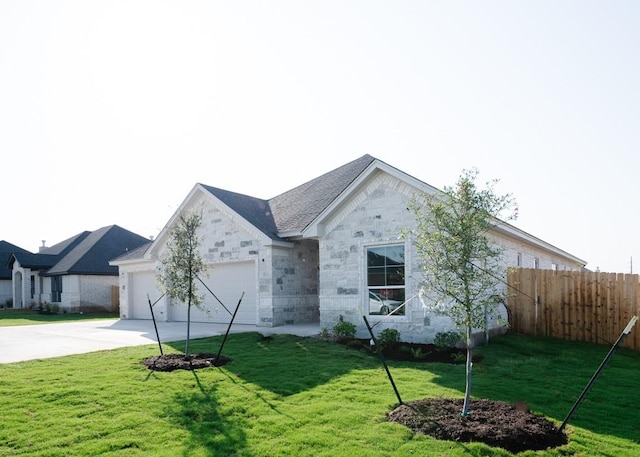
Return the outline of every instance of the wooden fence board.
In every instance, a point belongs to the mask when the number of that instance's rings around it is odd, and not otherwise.
[[[624,274],[593,272],[558,271],[534,269],[513,269],[508,272],[507,277],[509,291],[507,305],[509,309],[510,325],[514,332],[535,335],[556,337],[571,340],[578,340],[602,344],[613,344],[634,314],[640,316],[640,276],[636,274]],[[623,346],[640,351],[640,325],[623,341]]]

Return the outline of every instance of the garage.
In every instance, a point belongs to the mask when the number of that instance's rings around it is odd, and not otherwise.
[[[217,264],[208,268],[206,277],[201,278],[207,287],[201,285],[200,290],[204,297],[204,306],[210,311],[207,313],[192,306],[191,313],[191,322],[200,322],[229,323],[238,301],[244,291],[244,296],[236,316],[234,323],[257,325],[257,305],[256,284],[255,261],[223,264]],[[178,305],[170,307],[169,313],[171,321],[187,321],[187,305]],[[220,302],[214,298],[211,292],[218,298]]]
[[[159,297],[160,293],[157,286],[154,271],[143,271],[141,272],[135,272],[131,273],[131,278],[129,282],[131,302],[129,304],[129,317],[135,319],[152,319],[149,307],[147,293],[150,298],[152,303]]]

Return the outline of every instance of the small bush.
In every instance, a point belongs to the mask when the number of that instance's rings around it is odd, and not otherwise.
[[[333,328],[333,336],[338,340],[345,340],[354,338],[356,333],[356,326],[348,321],[344,321],[343,316],[340,314],[339,321]]]
[[[382,330],[379,335],[377,339],[377,343],[379,344],[381,350],[389,349],[395,347],[400,341],[400,333],[397,329],[389,328],[388,329]]]
[[[321,339],[325,340],[329,340],[331,336],[330,332],[329,331],[325,326],[321,331],[319,335]]]
[[[455,331],[450,331],[446,332],[440,332],[436,334],[434,341],[435,346],[440,349],[452,348],[457,346],[462,340],[462,337],[460,333]]]

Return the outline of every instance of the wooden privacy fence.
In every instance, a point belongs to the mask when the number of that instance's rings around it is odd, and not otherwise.
[[[635,274],[542,270],[538,269],[514,269],[507,272],[509,321],[511,329],[515,332],[524,334],[555,337],[570,340],[578,340],[602,344],[613,344],[634,315],[640,315],[640,276]],[[640,351],[640,329],[637,325],[624,340],[622,346]]]

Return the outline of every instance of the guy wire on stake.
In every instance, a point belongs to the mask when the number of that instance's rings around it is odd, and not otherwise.
[[[232,315],[231,311],[227,308],[215,294],[204,282],[197,274],[196,277],[201,283],[211,294],[218,302],[228,313],[230,315]]]
[[[373,327],[379,324],[398,310],[405,306],[407,302],[414,298],[418,295],[418,293],[404,302],[399,306],[393,310],[379,321],[371,326],[363,312],[363,319],[371,337],[371,340],[382,363],[399,402],[399,404],[404,404],[399,393],[389,369],[384,356],[380,350],[373,332]]]
[[[634,315],[613,345],[604,359],[590,380],[566,417],[558,431],[560,433],[561,433],[574,413],[580,405],[599,376],[614,354],[616,350],[623,340],[631,331],[639,317]]]
[[[163,293],[152,305],[150,298],[148,294],[147,295],[149,305],[152,318],[158,343],[161,356],[162,354],[163,356],[163,351],[158,331],[155,316],[153,310],[153,306],[158,303],[158,302],[165,294]]]

